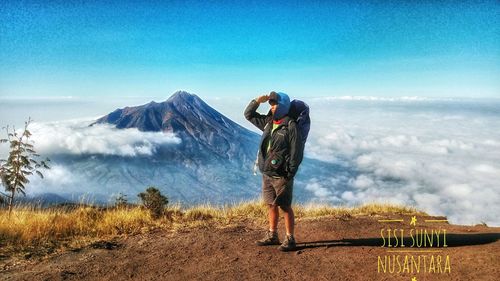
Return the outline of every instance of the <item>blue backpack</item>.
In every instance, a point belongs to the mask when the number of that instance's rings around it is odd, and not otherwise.
[[[309,106],[304,102],[296,99],[291,102],[289,111],[288,116],[295,120],[297,123],[297,127],[299,131],[302,141],[302,147],[304,147],[310,130],[310,123],[311,123],[309,115]]]

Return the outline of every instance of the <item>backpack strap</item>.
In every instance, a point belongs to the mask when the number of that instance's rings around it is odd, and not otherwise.
[[[288,132],[289,130],[289,129],[292,123],[295,123],[295,126],[297,130],[296,130],[298,135],[299,133],[300,135],[299,127],[298,129],[297,123],[294,119],[290,119],[286,127],[287,127]]]
[[[290,124],[295,123],[295,125],[297,125],[297,121],[291,118],[290,119],[288,123],[287,127],[290,127]]]

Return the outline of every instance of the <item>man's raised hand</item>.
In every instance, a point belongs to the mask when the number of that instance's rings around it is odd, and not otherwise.
[[[269,96],[267,95],[262,95],[255,99],[258,103],[264,103],[268,101],[269,100]]]

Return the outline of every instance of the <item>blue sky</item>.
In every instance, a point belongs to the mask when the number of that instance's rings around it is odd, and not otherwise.
[[[0,97],[24,97],[85,96],[114,98],[125,96],[167,97],[176,90],[182,89],[204,96],[232,96],[251,97],[273,90],[285,91],[294,96],[361,96],[500,97],[500,4],[496,1],[424,1],[418,4],[414,1],[355,1],[210,1],[103,1],[86,1],[82,3],[66,3],[75,1],[3,1],[0,5]]]

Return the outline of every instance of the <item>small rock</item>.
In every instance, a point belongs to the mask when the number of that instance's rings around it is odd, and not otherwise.
[[[299,255],[303,253],[303,252],[304,251],[300,250],[296,252],[296,255]]]
[[[60,273],[61,277],[65,278],[63,277],[65,277],[73,275],[76,275],[76,273],[68,270],[64,270]]]

